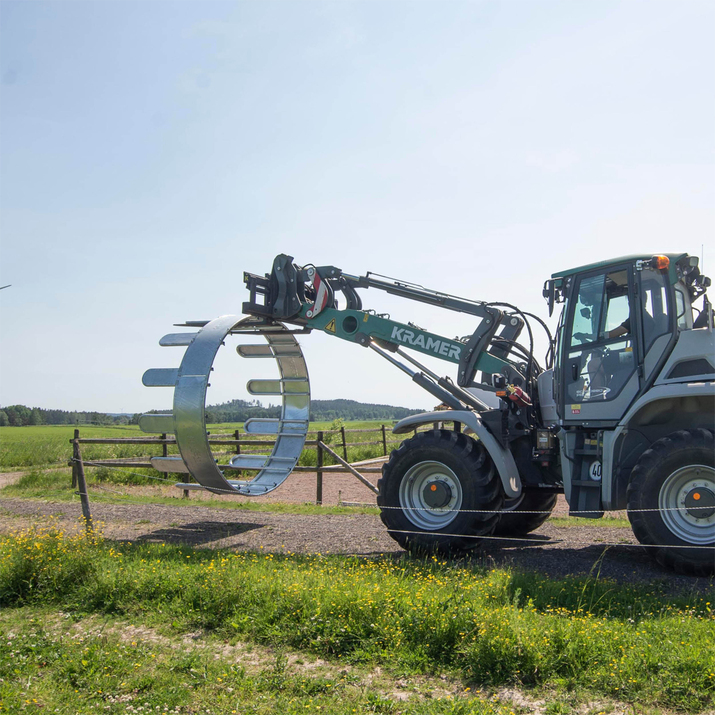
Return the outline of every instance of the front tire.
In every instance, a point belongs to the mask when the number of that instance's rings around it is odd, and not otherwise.
[[[701,575],[715,574],[715,442],[711,430],[694,429],[675,432],[657,441],[642,454],[633,470],[628,488],[628,514],[635,536],[641,543],[662,548],[649,549],[660,564],[680,572]]]
[[[416,434],[392,453],[390,459],[383,467],[383,474],[378,483],[379,493],[376,501],[381,509],[381,518],[391,536],[404,548],[413,552],[438,552],[446,554],[462,552],[477,547],[480,536],[491,535],[499,519],[498,511],[503,499],[500,480],[492,461],[483,445],[463,434],[442,429]]]

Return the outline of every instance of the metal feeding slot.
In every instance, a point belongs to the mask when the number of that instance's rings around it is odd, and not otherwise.
[[[250,394],[257,395],[310,395],[308,379],[302,378],[284,378],[281,380],[260,379],[250,380],[247,384],[247,390]]]
[[[234,480],[229,480],[229,484],[236,489],[235,490],[243,495],[250,496],[258,496],[268,493],[278,486],[282,482],[272,483],[261,485],[246,481]]]
[[[270,345],[240,345],[236,348],[239,356],[246,358],[273,358],[274,355]]]
[[[139,417],[139,425],[141,430],[146,433],[174,433],[174,421],[173,414],[146,414]]]
[[[273,348],[274,355],[277,357],[302,357],[302,353],[299,347],[295,346],[287,345],[274,345]]]
[[[247,382],[247,391],[253,395],[268,395],[273,396],[283,394],[280,380],[254,379]]]
[[[265,345],[239,345],[236,350],[240,356],[246,358],[263,358],[286,357],[303,357],[300,348],[294,345],[286,344],[278,344],[273,346]]]
[[[151,460],[152,467],[158,471],[168,473],[189,473],[189,470],[182,458],[177,456],[178,457],[152,457]]]
[[[140,427],[144,432],[174,433],[181,457],[154,457],[151,462],[162,472],[189,472],[203,488],[216,493],[255,495],[268,493],[282,484],[297,464],[307,436],[310,404],[310,388],[307,368],[300,346],[292,333],[281,323],[257,323],[255,319],[236,316],[224,316],[208,322],[188,321],[181,327],[197,327],[199,332],[168,334],[159,343],[165,346],[187,346],[179,368],[147,370],[142,380],[146,386],[174,386],[173,410],[171,414],[140,416]],[[276,437],[270,455],[235,455],[227,467],[234,469],[256,470],[255,478],[245,481],[227,480],[211,449],[206,429],[206,395],[208,380],[216,354],[228,335],[265,338],[267,345],[245,344],[236,349],[241,357],[275,359],[280,378],[271,380],[257,379],[248,381],[249,394],[281,396],[280,417],[276,419],[254,419],[246,421],[246,432],[250,434],[264,434]]]
[[[289,458],[273,457],[269,455],[253,455],[245,454],[232,457],[229,463],[232,468],[239,469],[257,470],[268,469],[272,471],[283,470],[290,466],[289,472],[295,464],[295,459]]]
[[[198,333],[193,332],[191,333],[174,333],[168,334],[162,337],[159,342],[159,345],[163,347],[186,346],[190,345],[193,340]]]
[[[280,435],[301,436],[307,431],[308,425],[307,421],[303,420],[284,420],[268,418],[251,418],[245,422],[244,429],[247,434],[272,435]]]
[[[146,370],[142,377],[142,382],[144,386],[153,387],[174,387],[176,383],[178,372],[178,368],[153,368]]]

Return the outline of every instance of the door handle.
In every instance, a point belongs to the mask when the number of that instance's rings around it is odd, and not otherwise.
[[[572,376],[572,380],[574,381],[578,379],[580,370],[580,364],[577,362],[572,362],[571,366]]]

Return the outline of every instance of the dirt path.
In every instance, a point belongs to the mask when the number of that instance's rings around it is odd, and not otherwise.
[[[0,489],[6,486],[16,483],[25,472],[10,472],[0,473]]]

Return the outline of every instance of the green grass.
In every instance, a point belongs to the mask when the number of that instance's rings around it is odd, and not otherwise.
[[[45,465],[66,464],[73,454],[70,441],[73,437],[75,426],[53,426],[0,427],[0,468],[5,471]],[[81,437],[104,438],[123,438],[121,437],[143,436],[136,426],[97,427],[80,426]],[[97,456],[116,457],[139,456],[146,452],[147,447],[142,445],[110,445],[106,447],[97,445]],[[160,449],[152,454],[160,454]]]
[[[535,575],[432,559],[381,559],[234,553],[183,548],[178,546],[118,544],[84,536],[67,537],[49,527],[5,537],[0,546],[0,608],[50,608],[72,613],[75,618],[98,614],[161,630],[175,640],[198,629],[226,642],[241,641],[311,653],[332,663],[385,668],[397,678],[439,673],[458,675],[472,689],[510,685],[542,692],[555,690],[583,701],[595,697],[616,699],[640,706],[661,706],[693,713],[715,704],[715,623],[712,596],[669,596],[657,586],[625,586],[592,578],[551,581]],[[34,665],[20,668],[17,676],[38,672],[37,661],[56,651],[56,669],[74,662],[81,697],[98,702],[103,667],[118,671],[113,693],[127,687],[128,661],[111,661],[112,640],[86,647],[103,649],[102,654],[85,658],[94,675],[86,680],[74,657],[35,625],[24,652]],[[170,681],[157,673],[142,687],[169,705]],[[338,702],[326,701],[327,712],[351,712]],[[302,705],[299,680],[286,686]],[[39,657],[31,649],[32,638],[42,639]],[[352,705],[360,712],[371,712],[364,700]],[[402,712],[434,712],[417,705]],[[177,653],[174,660],[179,663],[187,653]]]
[[[509,715],[513,708],[468,695],[469,690],[455,696],[440,694],[399,703],[388,698],[389,690],[379,684],[366,688],[364,674],[317,667],[308,672],[279,651],[256,666],[246,668],[240,661],[216,659],[212,652],[226,647],[217,639],[193,648],[175,639],[121,635],[127,624],[108,618],[88,626],[85,622],[64,618],[49,609],[21,608],[0,618],[0,713],[43,710],[70,715],[101,712],[112,713],[224,713],[297,715],[308,712],[335,715],[358,713],[399,713],[406,715]],[[71,636],[67,627],[76,629]]]
[[[66,464],[73,454],[70,441],[73,437],[75,426],[55,426],[0,427],[0,470],[26,469],[34,467]],[[154,456],[162,455],[161,445],[123,444],[105,445],[82,445],[82,455],[85,460]],[[135,425],[109,427],[80,426],[80,437],[85,438],[107,438],[150,437]],[[348,434],[348,442],[381,442],[375,445],[349,448],[348,455],[350,462],[382,455],[381,433],[377,431],[369,433]],[[325,431],[326,443],[333,447],[337,453],[343,456],[339,433],[327,433],[336,423],[316,422],[310,425],[309,439],[315,439],[317,430]],[[208,430],[212,435],[232,433],[236,429],[243,431],[243,424],[208,425]],[[300,461],[301,466],[315,466],[317,460],[315,448],[305,449]],[[346,429],[372,429],[380,426],[383,422],[353,422],[345,424]],[[388,433],[388,451],[401,442]],[[334,463],[333,459],[326,455],[325,465]],[[178,454],[178,449],[171,447],[170,454]]]
[[[116,489],[97,479],[97,473],[101,473],[102,469],[87,469],[87,483],[91,491],[90,501],[110,501],[114,504],[164,504],[176,507],[194,508],[198,504],[216,509],[238,510],[263,512],[319,515],[334,514],[379,514],[378,507],[347,507],[324,505],[309,503],[268,502],[216,500],[198,502],[194,499],[182,499],[178,489],[173,497],[155,493],[149,495],[122,491],[121,486],[130,482],[115,482]],[[34,498],[59,502],[72,502],[77,500],[76,489],[71,487],[71,475],[69,469],[59,470],[47,470],[33,469],[23,474],[17,482],[1,489],[0,494],[4,497]],[[138,476],[134,483],[158,484],[156,481]],[[122,472],[111,470],[109,474],[122,476]]]

